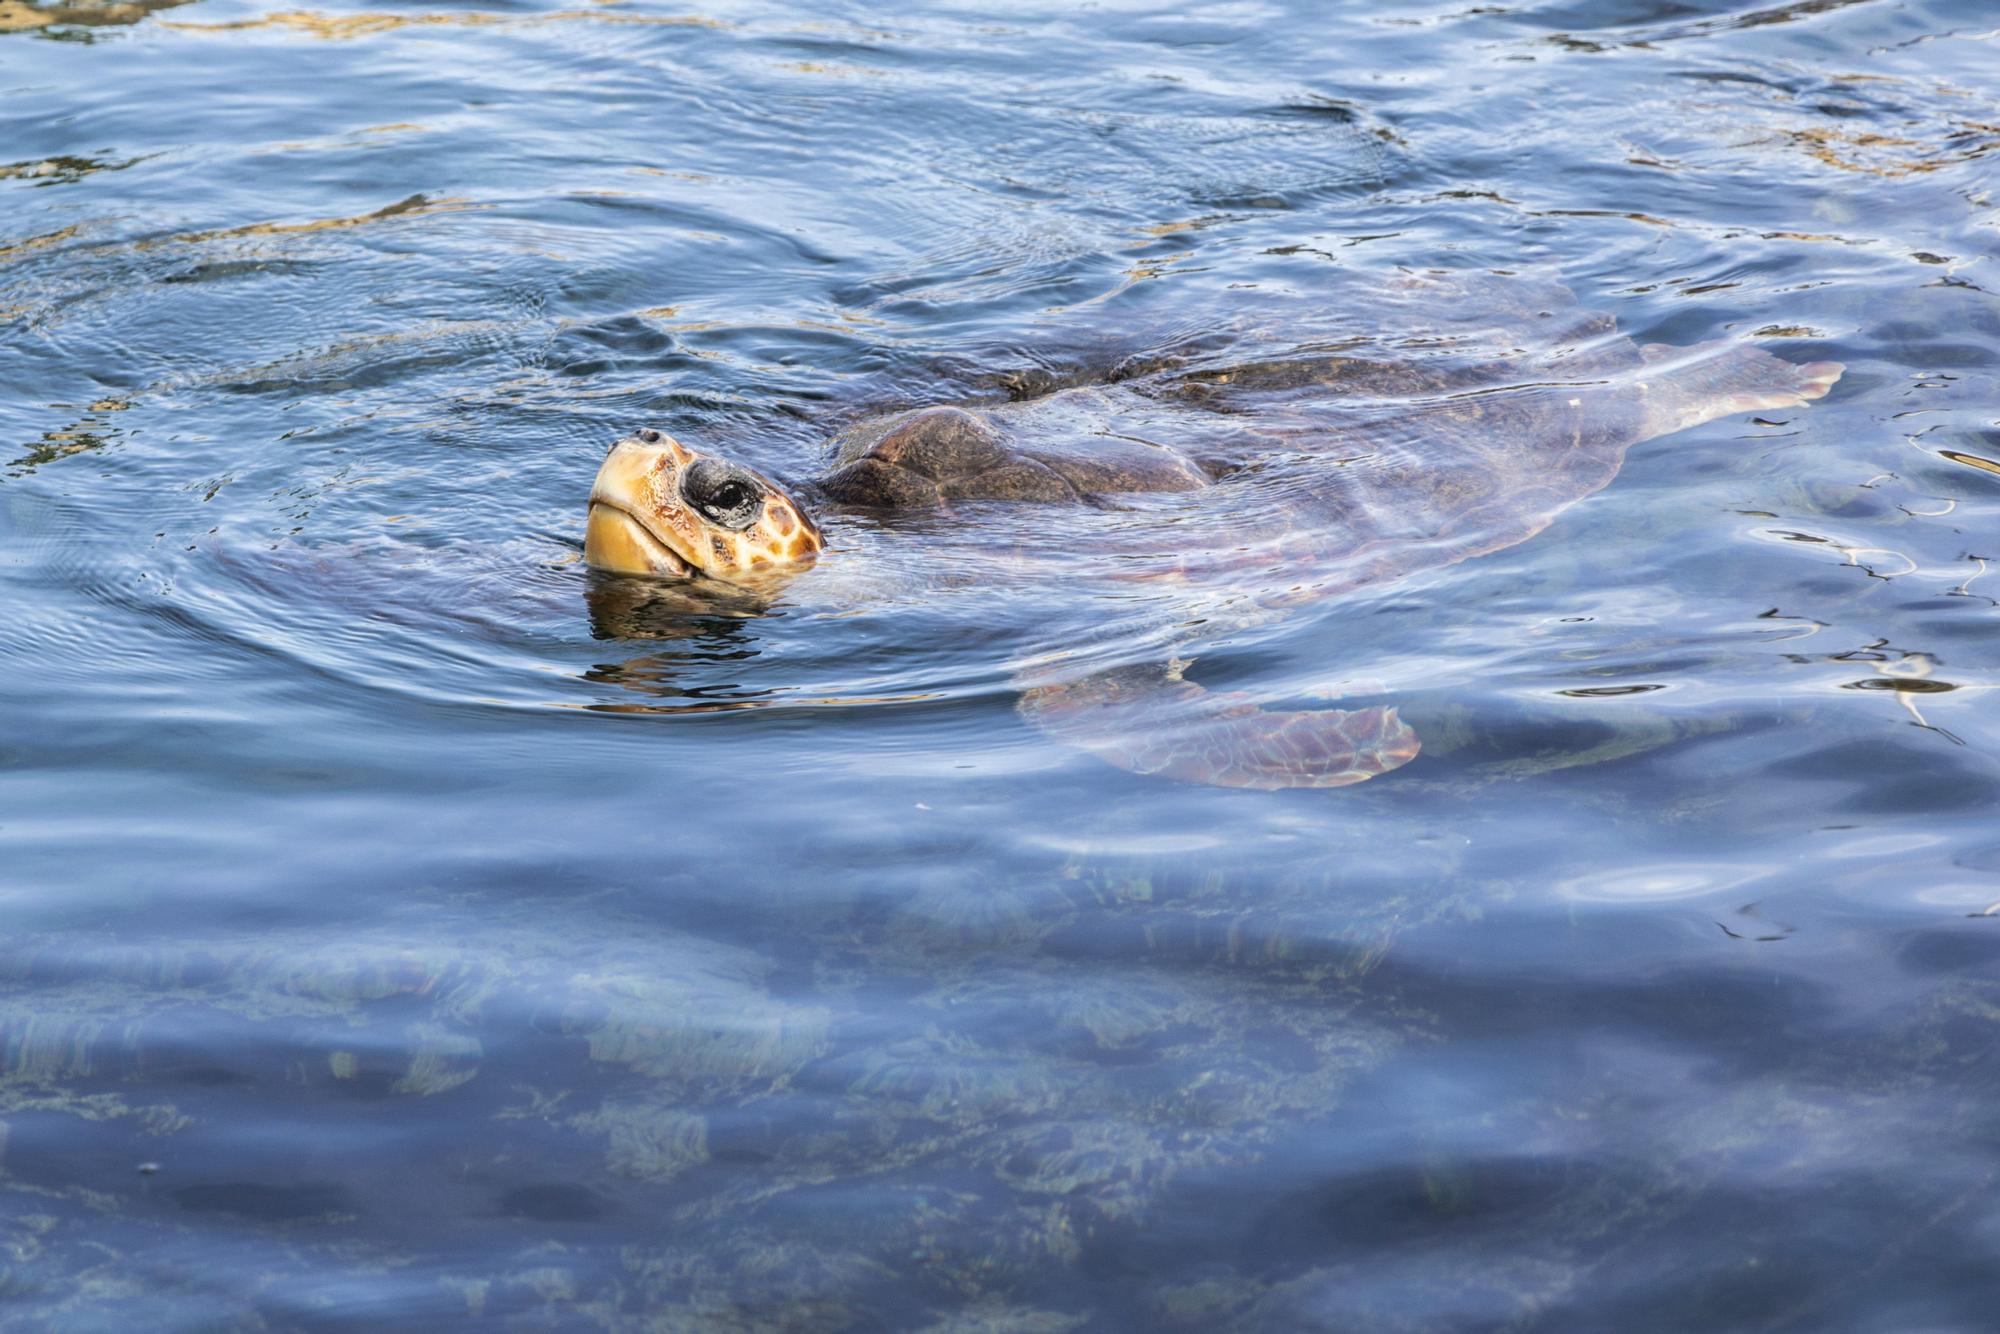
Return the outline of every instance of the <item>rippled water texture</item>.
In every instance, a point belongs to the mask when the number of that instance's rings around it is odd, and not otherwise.
[[[0,3],[0,1316],[25,1328],[374,1328],[414,1321],[553,1328],[1975,1329],[2000,1308],[2000,821],[1995,250],[2000,28],[1981,0],[1009,5],[714,4],[263,9],[253,0]],[[1199,589],[1123,575],[1216,543],[1321,472],[1428,448],[1422,415],[1385,400],[1342,463],[1285,451],[1290,428],[1333,429],[1310,395],[1244,421],[1284,447],[1204,505],[828,516],[828,556],[768,601],[698,596],[582,568],[583,496],[610,440],[645,423],[792,480],[814,475],[835,432],[870,410],[1002,395],[1025,374],[1094,376],[1149,350],[1480,355],[1504,395],[1556,393],[1577,347],[1469,297],[1421,312],[1477,334],[1448,347],[1395,322],[1378,294],[1433,269],[1565,284],[1637,345],[1744,337],[1847,375],[1813,407],[1738,413],[1634,448],[1617,479],[1523,543],[1453,566],[1288,597],[1263,564],[1221,561]],[[1424,744],[1407,767],[1339,791],[1235,791],[1126,772],[1052,739],[1015,709],[1023,686],[1168,663],[1214,692],[1395,706]],[[1191,418],[1165,410],[1144,429],[1174,444]]]

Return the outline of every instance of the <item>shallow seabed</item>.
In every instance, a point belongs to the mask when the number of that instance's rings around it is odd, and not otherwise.
[[[487,1328],[1412,1329],[1986,1329],[2000,1303],[2000,712],[2000,394],[1996,394],[2000,27],[1985,0],[1090,4],[441,3],[295,10],[250,0],[0,3],[0,1322],[23,1328],[343,1329],[460,1321]],[[1133,776],[1046,741],[1013,711],[1020,657],[1103,634],[1103,606],[939,526],[838,519],[826,562],[770,608],[662,600],[579,566],[584,493],[609,440],[644,422],[799,478],[854,411],[940,397],[955,374],[1030,366],[1056,336],[1142,341],[1266,291],[1305,297],[1432,266],[1557,276],[1642,343],[1759,335],[1780,355],[1850,367],[1813,409],[1729,418],[1635,450],[1620,479],[1520,547],[1204,643],[1193,677],[1284,698],[1364,682],[1424,735],[1408,768],[1340,792],[1235,792]]]

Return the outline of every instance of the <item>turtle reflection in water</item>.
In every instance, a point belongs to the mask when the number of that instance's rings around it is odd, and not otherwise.
[[[586,560],[605,571],[752,585],[808,564],[827,542],[810,510],[929,511],[979,523],[991,504],[1084,507],[1116,516],[1097,541],[1052,542],[1038,554],[1058,579],[1084,566],[1099,544],[1110,581],[1183,593],[1182,605],[1230,605],[1236,622],[1501,550],[1534,536],[1568,506],[1611,482],[1631,445],[1730,415],[1793,408],[1822,397],[1844,369],[1829,360],[1799,366],[1741,342],[1638,346],[1553,283],[1448,274],[1402,279],[1376,294],[1383,318],[1366,339],[1349,336],[1271,347],[1268,333],[1213,332],[1125,358],[1099,374],[1035,372],[1006,380],[1010,402],[916,408],[865,420],[840,433],[829,471],[790,492],[748,467],[702,453],[650,428],[615,443],[590,496]],[[1132,772],[1240,788],[1333,787],[1361,781],[1407,764],[1419,751],[1417,734],[1388,706],[1279,711],[1247,695],[1210,692],[1187,680],[1172,642],[1154,661],[1063,672],[1059,661],[1016,665],[1022,715],[1052,736]]]

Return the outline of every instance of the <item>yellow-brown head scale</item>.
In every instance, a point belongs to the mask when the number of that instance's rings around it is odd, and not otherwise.
[[[821,532],[798,504],[770,481],[747,467],[699,453],[656,430],[646,429],[617,441],[600,468],[591,495],[584,559],[594,567],[618,573],[687,577],[700,574],[740,584],[810,562],[825,544]]]

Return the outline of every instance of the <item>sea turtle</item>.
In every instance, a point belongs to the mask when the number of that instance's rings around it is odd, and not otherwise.
[[[796,488],[647,428],[614,443],[590,491],[585,560],[604,571],[751,585],[804,568],[828,543],[813,513],[924,512],[992,525],[1014,558],[1036,544],[995,516],[1027,506],[1063,506],[1103,518],[1095,575],[1140,597],[1162,591],[1204,601],[1200,617],[1179,616],[1147,661],[1065,663],[1059,653],[1013,664],[1022,715],[1049,734],[1129,771],[1241,788],[1333,787],[1399,768],[1418,754],[1419,739],[1390,706],[1269,710],[1247,695],[1208,691],[1185,678],[1179,652],[1194,621],[1211,630],[1509,547],[1536,534],[1567,506],[1609,484],[1632,444],[1733,414],[1789,409],[1822,397],[1844,369],[1830,360],[1797,365],[1740,341],[1638,346],[1551,281],[1458,273],[1399,276],[1334,320],[1293,318],[1280,336],[1247,325],[1175,332],[1095,373],[1058,365],[997,377],[986,396],[871,415],[837,432],[828,469]],[[1082,567],[1089,537],[1070,527],[1036,555]]]

